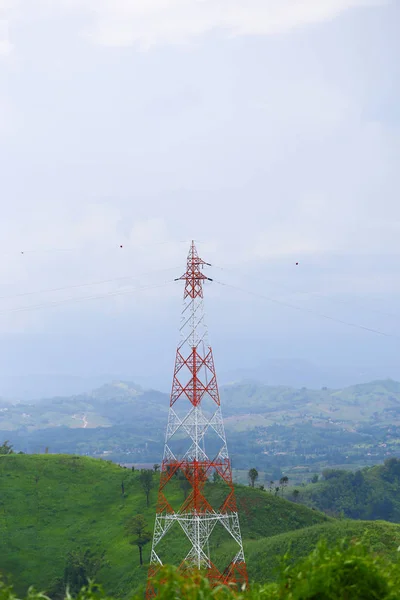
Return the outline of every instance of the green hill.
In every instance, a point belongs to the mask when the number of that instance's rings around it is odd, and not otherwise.
[[[138,567],[138,550],[130,544],[125,532],[125,525],[128,519],[137,514],[144,514],[152,530],[154,519],[158,480],[150,495],[150,507],[146,507],[145,495],[139,483],[139,473],[118,466],[110,462],[84,457],[65,455],[15,455],[0,456],[0,572],[10,576],[20,594],[30,585],[47,590],[57,578],[63,576],[68,551],[89,548],[100,556],[103,550],[110,567],[101,568],[98,578],[107,591],[121,597],[146,579],[146,569]],[[240,486],[236,490],[245,547],[254,540],[330,521],[324,514],[273,496],[265,492]],[[218,484],[209,484],[208,497],[218,502],[223,490]],[[176,482],[176,494],[182,502],[182,490]],[[173,559],[175,547],[169,547],[169,556]],[[149,549],[147,545],[144,558],[148,561]],[[120,488],[124,481],[124,497]]]
[[[400,541],[400,526],[382,521],[372,522],[344,520],[315,525],[310,527],[277,535],[267,539],[258,540],[247,544],[246,555],[250,578],[254,581],[261,583],[275,578],[279,569],[281,557],[288,553],[291,561],[296,562],[311,553],[320,539],[325,539],[331,547],[344,539],[352,539],[363,540],[367,546],[376,552],[386,555],[392,559],[397,558]]]
[[[66,455],[14,455],[0,456],[0,571],[15,584],[17,593],[24,594],[30,585],[50,592],[54,587],[54,582],[64,574],[68,552],[89,549],[98,557],[104,552],[106,563],[95,576],[107,592],[117,597],[123,597],[145,582],[147,571],[146,567],[139,567],[137,548],[129,543],[125,527],[129,518],[143,513],[151,530],[154,520],[158,480],[154,475],[154,487],[150,495],[150,507],[146,507],[145,495],[139,481],[140,473],[125,469],[113,463],[85,457]],[[400,526],[386,523],[370,523],[334,520],[317,511],[275,496],[267,492],[242,486],[237,486],[237,499],[246,556],[251,580],[264,581],[274,577],[279,555],[284,554],[290,545],[294,558],[303,557],[312,549],[321,536],[333,542],[346,536],[359,537],[367,533],[370,542],[375,549],[391,555],[400,544]],[[218,561],[227,562],[232,554],[229,542],[215,538]],[[222,501],[223,487],[217,483],[209,483],[207,496],[212,504]],[[176,538],[168,548],[168,556],[172,563],[183,539]],[[183,492],[177,479],[173,493],[178,501],[183,501]],[[148,562],[150,545],[144,550],[144,560]],[[124,495],[121,486],[123,481]]]
[[[299,500],[309,506],[336,514],[341,514],[354,519],[383,519],[400,523],[400,502],[399,498],[400,486],[400,460],[395,458],[386,459],[384,464],[365,468],[354,473],[338,469],[324,469],[320,482],[299,488]]]

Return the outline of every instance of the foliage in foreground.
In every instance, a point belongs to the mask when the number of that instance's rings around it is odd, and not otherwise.
[[[199,572],[190,577],[184,576],[173,567],[166,567],[159,575],[155,585],[159,582],[157,599],[162,600],[319,600],[398,600],[400,596],[400,562],[396,560],[391,562],[381,556],[372,553],[359,543],[342,542],[334,548],[329,548],[323,540],[307,558],[295,564],[290,564],[290,556],[285,556],[282,560],[279,582],[258,586],[254,586],[249,590],[235,591],[224,586],[211,589],[208,581]],[[113,600],[99,587],[91,582],[76,595],[77,600]],[[0,600],[18,600],[11,588],[0,582]],[[25,600],[49,600],[43,594],[37,593],[31,587]],[[143,593],[134,596],[131,600],[143,600]],[[66,596],[67,600],[71,600],[68,590]]]

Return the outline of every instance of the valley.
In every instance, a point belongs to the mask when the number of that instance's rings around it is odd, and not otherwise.
[[[382,380],[335,390],[324,388],[319,390],[297,389],[283,386],[273,387],[254,382],[233,384],[221,387],[221,401],[229,448],[236,481],[246,483],[248,466],[255,466],[259,471],[263,483],[278,479],[285,473],[294,484],[306,483],[313,475],[330,466],[351,470],[380,463],[390,456],[400,456],[400,383],[390,380]],[[0,437],[11,441],[15,449],[31,453],[42,453],[47,448],[50,453],[67,453],[106,458],[122,464],[151,465],[161,460],[169,403],[169,395],[153,390],[146,390],[130,382],[113,382],[99,388],[88,394],[21,402],[0,401]]]

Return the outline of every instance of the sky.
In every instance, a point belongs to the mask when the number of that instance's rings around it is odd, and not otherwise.
[[[255,369],[262,372],[268,361],[282,360],[289,376],[292,365],[321,364],[325,369],[370,367],[380,376],[400,376],[400,295],[399,270],[400,248],[399,158],[400,154],[399,2],[385,0],[92,0],[0,0],[0,361],[0,382],[17,375],[129,375],[167,389],[172,373],[183,288],[171,280],[183,273],[190,240],[195,238],[200,254],[213,265],[208,272],[216,281],[206,287],[206,306],[216,362],[223,374]]]

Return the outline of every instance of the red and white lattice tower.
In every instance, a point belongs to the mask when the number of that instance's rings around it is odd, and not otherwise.
[[[177,350],[160,483],[146,597],[151,598],[156,597],[156,591],[150,582],[162,565],[178,555],[177,561],[182,570],[194,568],[204,569],[212,585],[223,584],[243,585],[248,582],[231,469],[220,405],[220,401],[212,351],[208,343],[203,307],[203,281],[210,280],[203,272],[203,267],[208,264],[199,258],[193,242],[188,255],[186,274],[179,278],[185,281],[184,300],[180,331],[180,341]],[[218,545],[226,541],[231,540],[227,548],[232,549],[232,560],[226,565],[219,565],[213,553],[213,541]],[[180,487],[188,488],[186,498],[182,504]],[[210,480],[219,482],[211,485]]]

